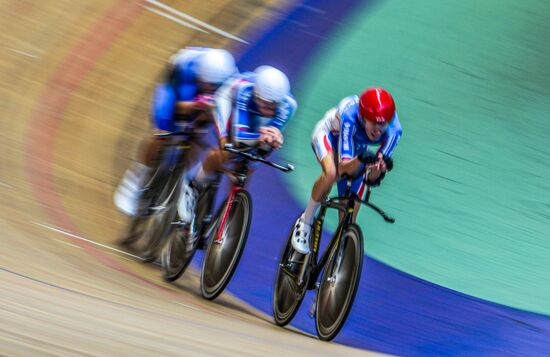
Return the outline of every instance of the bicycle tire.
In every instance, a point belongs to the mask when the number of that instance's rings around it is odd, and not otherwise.
[[[174,205],[166,205],[163,209],[157,212],[141,215],[133,218],[129,228],[129,233],[127,237],[121,241],[122,245],[130,249],[146,263],[156,260],[162,238],[168,234],[170,226],[167,222],[171,222],[175,217],[176,211]],[[161,206],[167,201],[172,190],[177,183],[177,178],[173,175],[165,175],[157,175],[155,179],[151,184],[151,188],[152,192],[149,192],[141,199],[150,201],[149,207]]]
[[[294,229],[294,224],[293,224],[284,249],[281,255],[276,275],[273,297],[273,314],[274,320],[277,325],[282,327],[288,324],[292,320],[299,309],[306,293],[309,280],[309,273],[306,273],[302,287],[298,286],[293,278],[287,274],[281,269],[288,264],[292,254],[296,252],[292,247],[292,237]],[[303,262],[300,264],[307,264],[307,262]]]
[[[325,266],[322,276],[316,300],[316,314],[315,318],[317,334],[321,340],[328,341],[332,340],[339,332],[343,326],[351,309],[359,285],[363,260],[363,237],[360,229],[356,224],[351,224],[346,229],[341,237],[340,248],[336,247],[333,251]],[[339,252],[344,255],[339,257]]]
[[[223,238],[221,243],[215,242],[214,237],[211,238],[205,255],[201,272],[201,291],[204,298],[212,300],[221,294],[229,282],[236,269],[239,261],[242,255],[249,232],[252,212],[252,203],[250,195],[246,190],[239,190],[235,195],[230,203],[230,208],[225,225],[222,229]],[[219,219],[214,230],[214,235],[218,231],[222,222]]]
[[[182,229],[177,226],[173,226],[168,236],[166,244],[161,255],[161,266],[162,276],[165,281],[172,282],[180,278],[186,270],[191,262],[196,252],[197,244],[203,229],[202,225],[204,221],[205,216],[209,214],[214,196],[215,192],[212,188],[208,187],[200,194],[197,204],[197,212],[192,223],[194,227],[192,231],[187,228]],[[192,245],[190,251],[186,241],[193,238]],[[190,238],[188,234],[194,234],[195,236]]]

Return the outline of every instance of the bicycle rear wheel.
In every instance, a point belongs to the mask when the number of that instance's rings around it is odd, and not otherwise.
[[[280,262],[277,270],[273,298],[273,314],[275,322],[278,326],[285,326],[291,321],[297,312],[304,298],[309,280],[309,273],[306,272],[302,285],[298,286],[295,279],[282,269],[292,273],[298,273],[303,264],[307,264],[307,261],[302,261],[307,257],[294,251],[291,244],[294,227],[292,226],[285,248],[281,256]]]
[[[195,218],[191,224],[184,227],[177,225],[173,226],[161,256],[161,267],[163,279],[171,282],[177,280],[186,270],[193,258],[197,248],[197,244],[204,229],[203,224],[208,223],[205,222],[206,216],[210,214],[216,190],[208,186],[199,196]]]
[[[354,224],[350,224],[342,234],[340,245],[332,252],[323,272],[317,297],[316,304],[316,328],[318,335],[321,340],[330,341],[337,335],[343,326],[350,311],[357,291],[360,279],[363,259],[363,238],[360,228]]]
[[[211,300],[215,299],[224,289],[227,285],[235,271],[245,246],[249,231],[252,211],[251,200],[249,193],[244,190],[239,190],[235,195],[232,201],[228,203],[229,210],[225,221],[220,217],[212,234],[221,234],[220,241],[216,241],[217,237],[211,236],[205,256],[201,273],[201,291],[204,298]],[[222,210],[222,217],[224,213]]]

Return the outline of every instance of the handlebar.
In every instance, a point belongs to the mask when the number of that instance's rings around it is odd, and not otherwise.
[[[294,170],[294,165],[288,164],[285,166],[272,162],[256,154],[251,153],[244,151],[235,149],[233,145],[228,143],[224,145],[224,150],[236,154],[245,158],[248,160],[260,162],[267,165],[275,168],[284,172],[289,172]]]
[[[359,202],[371,208],[376,212],[379,213],[386,222],[394,224],[393,223],[395,222],[395,218],[392,217],[388,215],[381,209],[375,205],[367,201],[360,200]]]
[[[356,194],[352,194],[356,196],[356,201],[360,203],[369,207],[382,216],[385,221],[392,224],[395,222],[395,218],[392,217],[387,214],[381,209],[377,206],[369,202],[371,187],[368,187],[367,198],[364,200],[359,199]],[[327,200],[325,204],[329,207],[337,209],[341,211],[346,211],[345,205],[341,201],[350,199],[352,197],[341,196],[333,197]]]
[[[357,170],[353,175],[343,174],[340,178],[350,181],[352,181],[362,176],[365,172],[369,170],[371,166],[375,164],[378,160],[378,157],[372,154],[367,153],[364,160],[358,159],[365,165],[361,170]],[[383,160],[386,165],[386,171],[388,172],[393,169],[393,161],[391,157],[383,156]]]

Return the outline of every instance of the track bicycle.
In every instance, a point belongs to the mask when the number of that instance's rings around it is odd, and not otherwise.
[[[363,260],[363,235],[360,227],[353,220],[357,202],[371,208],[382,216],[386,222],[393,223],[395,220],[369,201],[371,193],[371,185],[367,190],[366,197],[363,201],[357,194],[351,191],[351,185],[354,180],[362,175],[366,177],[367,166],[352,177],[346,177],[347,181],[346,191],[344,196],[330,198],[323,202],[312,226],[312,238],[310,242],[310,253],[303,255],[294,250],[291,243],[293,230],[292,228],[281,256],[276,275],[273,302],[273,311],[275,323],[280,326],[284,326],[290,322],[298,311],[307,290],[317,290],[314,312],[317,334],[321,340],[330,341],[336,336],[344,324],[352,306],[359,284]],[[321,257],[319,259],[319,249],[325,215],[329,208],[337,209],[340,213],[339,225]]]
[[[225,172],[231,180],[231,187],[227,198],[218,213],[214,224],[211,229],[211,236],[209,240],[201,272],[201,291],[204,298],[211,300],[215,299],[226,287],[235,271],[244,249],[248,237],[252,213],[252,199],[245,187],[249,174],[249,163],[258,162],[272,167],[284,172],[290,172],[295,168],[289,164],[284,166],[270,161],[257,153],[244,150],[235,149],[232,144],[226,144],[224,149],[235,155],[240,159],[236,164],[236,168]]]
[[[185,156],[191,147],[192,143],[196,138],[194,134],[187,132],[154,133],[155,137],[163,137],[168,141],[159,164],[147,183],[138,203],[138,214],[132,220],[127,234],[119,243],[135,253],[146,262],[155,261],[158,257],[165,237],[171,233],[177,221],[177,203],[181,189],[181,181],[184,168],[184,162]]]

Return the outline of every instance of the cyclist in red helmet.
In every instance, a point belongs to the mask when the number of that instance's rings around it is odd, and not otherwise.
[[[346,180],[337,180],[344,174],[352,175],[365,164],[373,164],[371,170],[366,173],[367,185],[379,185],[386,172],[392,165],[391,156],[403,132],[395,109],[395,103],[390,93],[381,88],[369,88],[359,96],[350,96],[343,99],[338,106],[328,110],[322,119],[316,124],[312,137],[312,146],[316,156],[322,168],[322,173],[315,182],[307,208],[296,222],[293,233],[292,245],[297,252],[304,254],[308,254],[310,250],[309,237],[316,210],[329,193],[334,183],[338,182],[338,189],[340,196],[344,193],[346,186]],[[364,179],[360,177],[352,183],[351,189],[361,197],[365,191]]]

